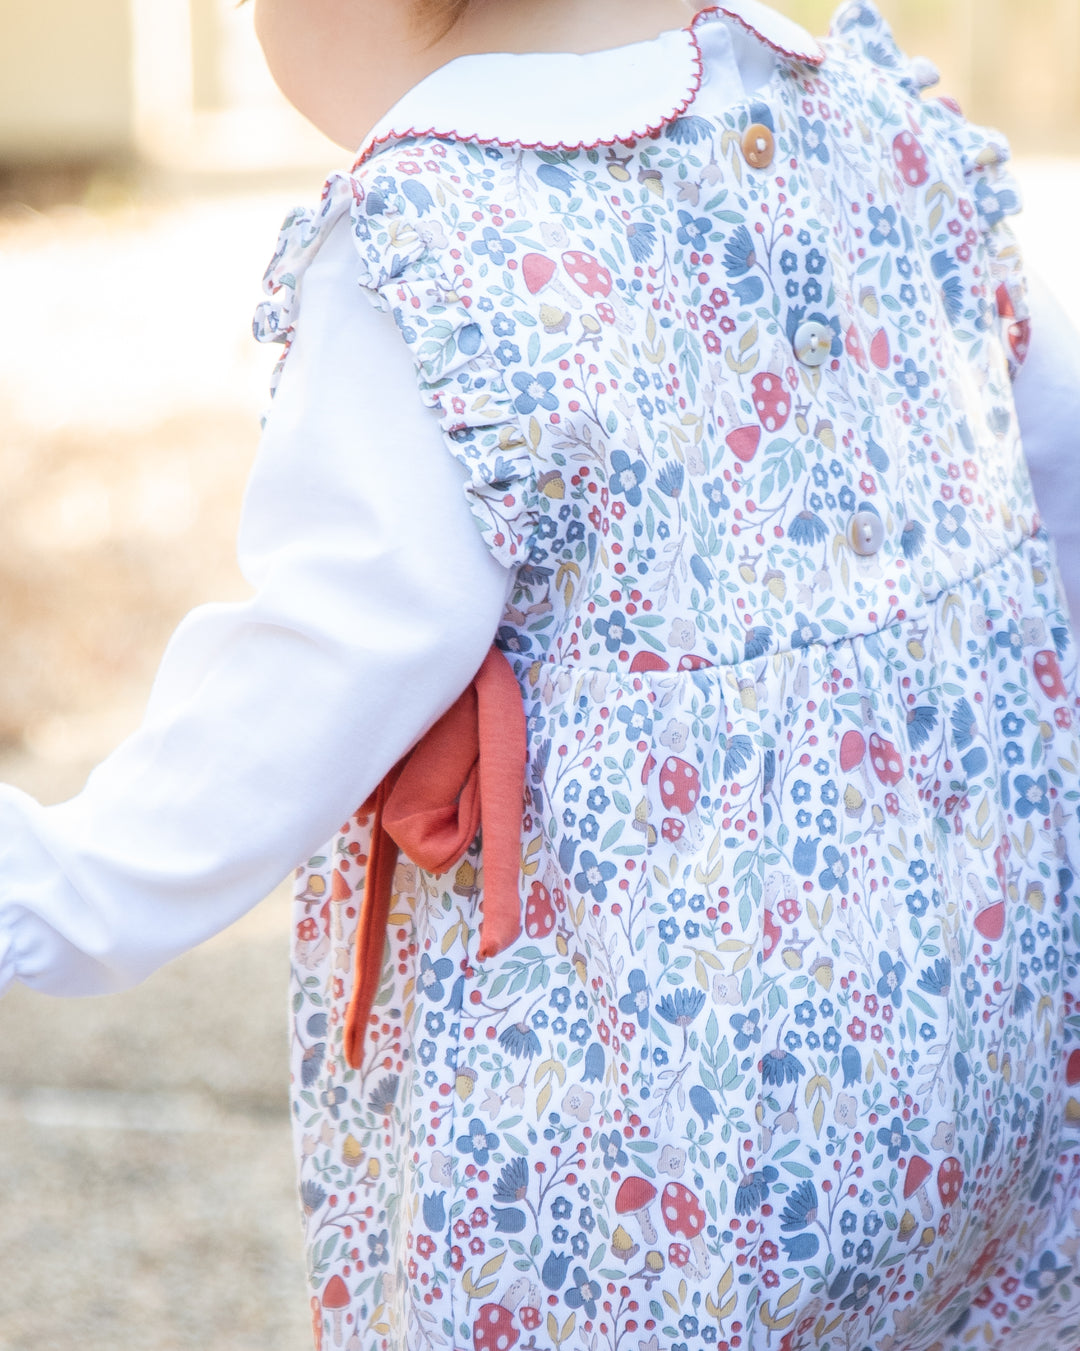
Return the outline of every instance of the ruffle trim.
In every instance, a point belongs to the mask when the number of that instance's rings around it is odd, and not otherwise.
[[[962,169],[990,255],[995,301],[1010,371],[1014,378],[1026,357],[1030,343],[1030,315],[1027,284],[1020,249],[1006,219],[1022,211],[1022,198],[1018,185],[1006,167],[1012,157],[1007,139],[997,130],[967,122],[959,106],[948,97],[926,101],[923,114],[929,124],[934,125],[950,143]],[[898,46],[888,23],[870,0],[854,0],[838,13],[831,31],[849,47],[892,76],[915,98],[938,83],[938,72],[931,62],[907,56]]]
[[[449,451],[468,473],[464,492],[489,549],[502,565],[512,569],[523,561],[540,512],[531,451],[501,369],[467,306],[428,249],[431,241],[421,220],[387,208],[380,194],[355,175],[336,174],[326,182],[318,209],[295,209],[286,219],[263,283],[268,299],[258,306],[252,328],[257,340],[286,345],[271,382],[272,393],[276,389],[301,309],[303,276],[332,228],[347,213],[359,264],[357,281],[379,307],[391,312],[414,359],[421,398],[437,415]]]

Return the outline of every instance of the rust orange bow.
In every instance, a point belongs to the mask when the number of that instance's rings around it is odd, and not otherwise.
[[[456,702],[386,776],[364,807],[374,815],[366,878],[356,937],[354,990],[345,1019],[345,1052],[349,1065],[358,1067],[382,973],[394,873],[400,851],[425,871],[438,875],[447,872],[464,854],[483,825],[483,896],[478,957],[484,961],[504,950],[520,935],[522,927],[519,890],[521,818],[526,768],[526,727],[520,687],[504,654],[493,646],[473,680]]]

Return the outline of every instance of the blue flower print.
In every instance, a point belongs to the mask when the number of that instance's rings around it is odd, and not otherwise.
[[[880,1283],[880,1276],[871,1276],[867,1273],[861,1271],[856,1273],[851,1290],[840,1301],[840,1307],[845,1310],[851,1310],[857,1312],[863,1309],[871,1295]]]
[[[930,384],[930,377],[927,372],[920,370],[914,359],[909,357],[904,363],[900,370],[895,373],[895,380],[905,391],[911,399],[919,399],[922,390]]]
[[[684,470],[682,465],[674,462],[669,462],[663,466],[657,477],[657,486],[662,493],[676,499],[684,486]]]
[[[985,224],[991,227],[998,224],[1007,214],[1013,214],[1020,210],[1020,200],[1017,194],[1009,188],[999,187],[995,190],[984,178],[976,184],[976,205]]]
[[[757,259],[754,243],[750,233],[745,225],[740,225],[732,233],[725,246],[724,261],[725,270],[730,277],[737,278],[745,276],[756,263]]]
[[[804,614],[800,612],[796,614],[796,627],[791,639],[792,646],[801,649],[808,649],[820,640],[822,631],[820,625],[810,619]]]
[[[796,1083],[805,1070],[803,1063],[786,1049],[775,1047],[764,1054],[761,1063],[761,1076],[764,1083],[778,1087],[791,1083]]]
[[[636,507],[642,503],[641,486],[648,472],[644,459],[639,459],[632,462],[625,451],[615,449],[610,456],[611,470],[609,484],[611,491],[625,496],[628,505]]]
[[[809,278],[803,286],[802,291],[803,298],[807,304],[817,304],[821,302],[823,295],[821,284],[816,278]]]
[[[737,1051],[744,1051],[761,1040],[760,1010],[754,1009],[747,1014],[734,1014],[731,1018],[731,1023],[735,1030],[734,1044]]]
[[[459,1151],[471,1155],[476,1165],[483,1168],[488,1162],[492,1151],[498,1148],[499,1141],[497,1135],[487,1130],[483,1122],[476,1116],[469,1121],[467,1131],[457,1136],[456,1146]]]
[[[1001,721],[1001,728],[1004,735],[1008,737],[1016,737],[1021,735],[1024,730],[1024,721],[1014,712],[1010,711]]]
[[[726,493],[723,480],[718,478],[703,485],[702,492],[707,502],[710,516],[714,518],[718,517],[722,511],[727,510],[730,505],[730,501]]]
[[[651,733],[653,726],[649,705],[643,700],[637,700],[632,707],[623,704],[616,713],[617,719],[625,725],[625,733],[628,740],[636,742]]]
[[[631,255],[635,262],[641,263],[646,261],[651,255],[655,248],[656,242],[656,228],[651,222],[643,221],[631,221],[626,224],[625,229]]]
[[[629,627],[626,615],[621,611],[613,611],[610,618],[599,618],[594,621],[594,628],[604,639],[608,652],[615,653],[634,644],[637,640],[636,636]]]
[[[690,245],[694,250],[701,252],[706,249],[708,237],[713,227],[713,221],[708,217],[693,218],[690,213],[680,209],[678,213],[679,226],[676,236],[679,243]]]
[[[584,1267],[576,1266],[573,1273],[573,1284],[567,1288],[564,1296],[567,1307],[574,1309],[583,1309],[589,1319],[595,1318],[597,1311],[596,1301],[600,1296],[601,1288],[598,1282],[590,1279]]]
[[[512,336],[516,330],[517,324],[513,318],[502,312],[494,313],[491,323],[493,331],[497,337],[504,338]]]
[[[948,508],[942,501],[935,501],[932,507],[937,518],[936,535],[941,544],[947,546],[954,544],[959,548],[964,549],[970,546],[971,537],[964,525],[967,514],[965,508],[957,502]]]
[[[825,123],[820,118],[811,123],[808,118],[800,115],[799,122],[800,130],[802,134],[802,144],[808,158],[817,158],[822,164],[828,164],[831,159],[827,143]]]
[[[929,904],[926,896],[921,890],[915,889],[906,895],[906,904],[909,912],[914,916],[918,918],[923,916],[926,912]]]
[[[924,883],[930,874],[925,860],[921,859],[913,859],[908,866],[908,875],[912,881],[918,884]]]
[[[341,1085],[336,1085],[325,1089],[321,1092],[319,1100],[321,1105],[325,1107],[335,1121],[339,1119],[341,1104],[347,1100],[348,1094],[347,1090]]]
[[[521,354],[518,346],[508,340],[504,339],[495,348],[494,355],[501,365],[506,366],[518,363],[521,359]]]
[[[799,262],[797,254],[790,250],[785,250],[781,253],[780,262],[780,268],[782,273],[786,276],[796,273],[799,267]]]
[[[387,1228],[383,1228],[378,1234],[368,1234],[367,1239],[369,1264],[377,1266],[388,1263],[389,1259],[389,1234]]]
[[[606,883],[615,877],[616,865],[606,860],[600,862],[590,850],[583,850],[579,860],[581,867],[575,878],[575,884],[579,891],[590,892],[595,901],[603,901],[607,895]]]
[[[894,1162],[910,1147],[910,1137],[906,1134],[903,1120],[897,1115],[889,1126],[882,1126],[878,1128],[877,1133],[878,1142],[887,1149],[889,1160]]]
[[[599,822],[595,816],[590,813],[581,818],[578,824],[578,828],[581,835],[586,841],[595,842],[599,835]]]
[[[1058,1282],[1064,1280],[1071,1275],[1071,1268],[1066,1266],[1059,1267],[1052,1251],[1045,1251],[1041,1256],[1038,1267],[1028,1273],[1025,1277],[1025,1285],[1036,1291],[1040,1299],[1050,1294]]]
[[[508,625],[504,625],[499,628],[496,635],[497,644],[503,651],[521,653],[526,653],[532,649],[532,639],[526,634]]]
[[[443,983],[454,971],[454,964],[449,958],[441,957],[433,962],[426,951],[421,957],[420,968],[417,980],[417,992],[426,996],[435,1001],[441,1001],[444,997],[445,991]]]
[[[677,118],[668,125],[665,132],[667,138],[680,145],[693,145],[712,136],[715,129],[713,123],[703,117],[695,115],[688,115]]]
[[[495,266],[502,266],[508,256],[516,251],[516,245],[512,240],[502,237],[494,227],[485,226],[479,239],[474,239],[471,246],[474,252],[488,256]]]
[[[803,510],[797,514],[788,529],[788,533],[794,542],[803,546],[810,546],[824,541],[828,536],[828,529],[822,519],[811,511]]]
[[[548,371],[533,372],[516,372],[512,377],[512,383],[519,392],[514,402],[514,406],[519,413],[526,415],[533,413],[537,407],[550,411],[556,411],[559,405],[557,397],[552,392],[555,382],[555,375]]]
[[[705,1005],[706,993],[699,989],[680,988],[673,993],[664,995],[657,1004],[657,1012],[663,1020],[682,1029],[684,1054],[687,1047],[689,1027]]]
[[[868,216],[872,227],[869,238],[871,245],[900,245],[900,234],[896,227],[897,223],[897,211],[890,203],[882,209],[872,205],[869,209]]]
[[[816,247],[810,249],[806,256],[805,263],[806,271],[812,276],[818,276],[824,271],[826,264],[826,258]]]
[[[507,1026],[498,1037],[499,1045],[513,1057],[530,1059],[541,1051],[541,1045],[537,1034],[528,1024],[520,1023]]]
[[[591,811],[602,812],[607,808],[610,800],[603,788],[599,787],[592,788],[587,797],[587,806]]]
[[[608,1134],[600,1134],[598,1138],[598,1145],[602,1161],[606,1170],[610,1172],[616,1168],[625,1168],[628,1163],[628,1156],[623,1147],[624,1142],[622,1134],[618,1129],[614,1129]]]
[[[640,1028],[647,1028],[649,1020],[649,1003],[647,981],[644,971],[640,969],[633,969],[626,980],[630,991],[619,999],[619,1009],[624,1015],[636,1017]]]
[[[879,964],[882,974],[877,983],[877,991],[882,1000],[889,1000],[898,1008],[902,1002],[902,986],[907,974],[906,968],[902,962],[896,961],[886,952],[880,952],[879,957]]]
[[[1014,785],[1016,796],[1016,812],[1022,818],[1028,818],[1035,814],[1042,817],[1049,815],[1048,782],[1046,775],[1041,775],[1036,779],[1026,774],[1016,776]]]
[[[681,931],[679,923],[674,919],[670,917],[666,917],[659,922],[657,927],[657,931],[660,938],[663,942],[674,942]]]

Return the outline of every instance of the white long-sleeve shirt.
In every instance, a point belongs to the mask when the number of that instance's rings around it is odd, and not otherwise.
[[[244,604],[202,606],[181,623],[164,656],[142,726],[97,769],[74,800],[47,809],[12,787],[0,787],[0,992],[15,979],[56,995],[100,993],[124,987],[228,925],[333,833],[403,753],[454,700],[478,668],[497,628],[511,579],[482,545],[462,492],[463,476],[419,396],[409,354],[391,317],[375,310],[357,285],[358,261],[343,220],[304,275],[302,313],[249,485],[239,539],[240,565],[256,594]],[[1035,288],[1032,350],[1015,388],[1026,447],[1048,528],[1058,539],[1066,590],[1080,615],[1080,424],[1080,339],[1045,288]],[[520,140],[557,141],[568,124],[598,131],[634,123],[649,95],[647,74],[627,88],[621,65],[595,57],[541,57],[545,76],[532,87],[565,91],[558,101],[523,102]],[[511,57],[462,57],[420,84],[398,107],[411,125],[424,126],[426,112],[456,101],[463,127],[479,90],[509,87],[489,66]],[[707,92],[720,105],[744,97],[771,77],[773,57],[735,30],[735,61]]]

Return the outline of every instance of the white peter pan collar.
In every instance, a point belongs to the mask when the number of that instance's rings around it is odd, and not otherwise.
[[[803,28],[759,0],[727,0],[722,4],[700,11],[685,29],[666,32],[654,40],[582,55],[564,53],[480,54],[459,57],[432,73],[404,96],[364,139],[357,157],[357,166],[384,143],[421,136],[554,149],[573,149],[627,141],[652,134],[687,110],[702,84],[703,54],[697,28],[708,21],[729,21],[778,56],[814,66],[822,64],[825,55],[819,43]]]

